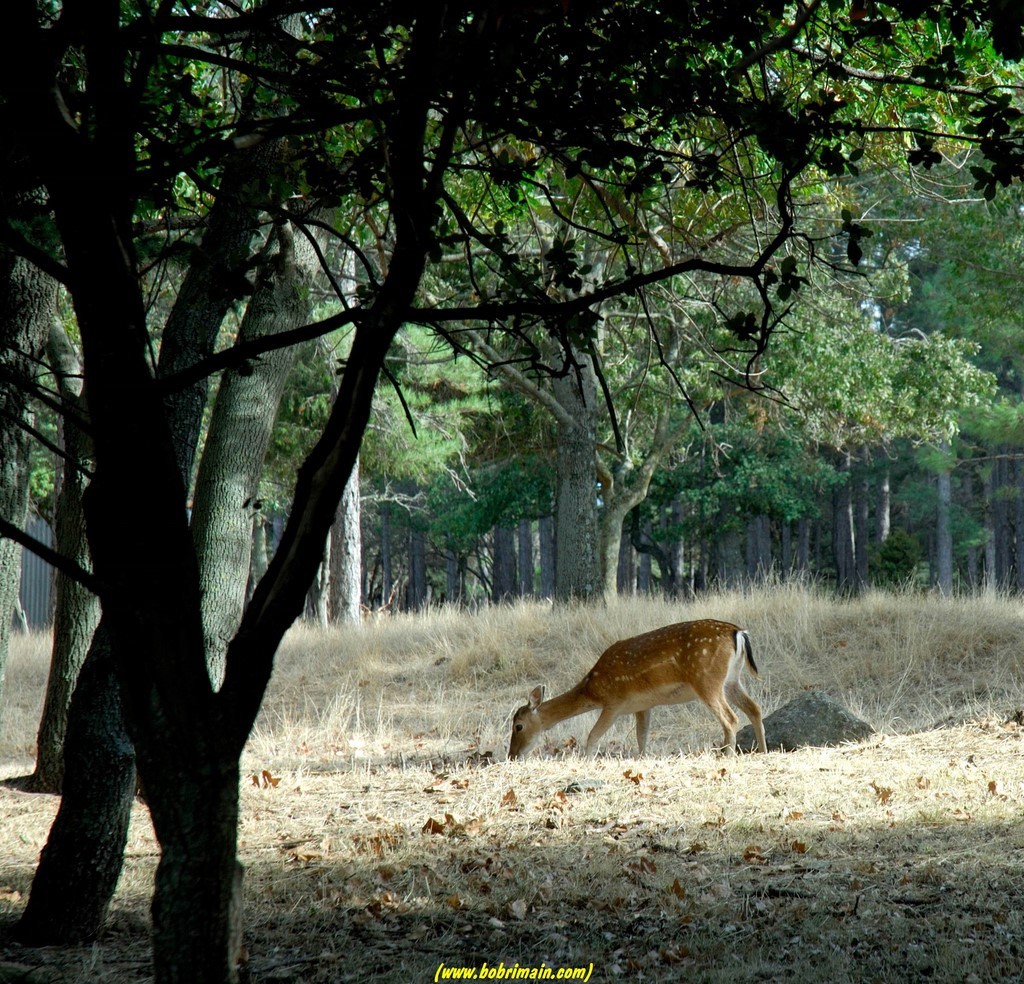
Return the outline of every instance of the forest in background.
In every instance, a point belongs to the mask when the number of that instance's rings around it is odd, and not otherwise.
[[[628,447],[617,453],[608,405],[596,399],[598,469],[593,499],[604,510],[604,482],[645,467],[652,468],[647,495],[601,535],[614,542],[614,591],[685,596],[705,589],[795,578],[833,584],[843,593],[904,584],[954,591],[1024,590],[1024,407],[1019,338],[1024,285],[1017,260],[1024,245],[1024,206],[1014,188],[992,203],[969,182],[970,155],[936,166],[927,184],[896,172],[856,177],[842,186],[875,228],[855,276],[829,274],[797,297],[772,349],[759,357],[752,390],[723,377],[726,344],[711,304],[669,299],[657,315],[659,328],[673,339],[680,379],[658,378],[657,354],[641,342],[637,311],[609,309],[602,318],[596,341],[615,405],[628,405]],[[387,360],[393,384],[376,398],[359,471],[359,500],[345,499],[335,530],[356,525],[358,550],[323,566],[307,602],[307,616],[324,621],[357,617],[360,610],[410,610],[445,602],[471,605],[555,594],[555,504],[557,417],[547,393],[476,338],[461,356],[420,328],[402,330]],[[253,517],[252,582],[257,581],[284,525],[295,472],[329,411],[333,371],[346,349],[348,333],[340,330],[304,347],[285,385]],[[40,447],[32,474],[33,509],[52,520],[59,455]],[[154,303],[177,294],[183,270],[168,262],[153,279]],[[338,588],[345,578],[356,580],[358,603],[343,607]],[[57,415],[40,406],[41,429],[58,441]],[[324,306],[334,297],[324,283],[309,288]],[[222,346],[236,338],[238,319],[227,319]]]

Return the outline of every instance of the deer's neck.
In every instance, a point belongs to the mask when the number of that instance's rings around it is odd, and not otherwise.
[[[600,706],[598,702],[590,698],[585,697],[581,692],[582,687],[578,686],[542,703],[538,709],[542,719],[545,730],[565,720],[581,714]]]

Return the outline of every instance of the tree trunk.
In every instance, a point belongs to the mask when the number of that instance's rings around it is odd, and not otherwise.
[[[629,530],[624,526],[620,535],[617,571],[617,590],[620,595],[633,596],[636,592],[636,555]]]
[[[1017,459],[1014,464],[1015,500],[1015,553],[1016,587],[1019,592],[1024,590],[1024,461]]]
[[[206,763],[191,771],[179,797],[179,807],[168,821],[180,827],[182,836],[161,842],[162,851],[156,874],[153,908],[154,954],[176,952],[173,972],[163,975],[168,984],[188,984],[192,982],[227,982],[236,980],[242,942],[242,892],[243,868],[236,856],[237,844],[239,770],[236,762]],[[181,940],[188,940],[189,946],[181,948]]]
[[[380,551],[381,573],[381,610],[392,610],[394,589],[391,538],[390,508],[386,501],[381,501],[380,506]]]
[[[652,558],[652,551],[648,549],[640,552],[637,564],[637,593],[647,594],[651,592],[653,581]],[[642,529],[642,538],[649,543],[653,543],[652,531],[650,520],[646,520]],[[634,547],[636,547],[636,539],[634,536],[633,541]]]
[[[192,367],[212,352],[222,323],[230,305],[251,291],[247,278],[254,243],[261,225],[261,206],[266,204],[270,175],[279,162],[282,141],[267,141],[234,154],[227,166],[194,261],[190,265],[163,331],[158,368],[159,375],[166,377]],[[191,482],[203,417],[207,409],[209,389],[206,377],[169,395],[166,401],[179,467],[187,487]]]
[[[781,524],[780,535],[780,576],[783,581],[789,580],[792,574],[793,566],[792,525],[789,521],[785,521]]]
[[[546,599],[553,598],[555,593],[555,566],[556,562],[555,529],[555,524],[552,516],[543,516],[538,519],[538,532],[540,563],[540,597]]]
[[[521,519],[518,524],[517,529],[518,559],[518,595],[525,598],[534,597],[534,541],[532,523],[527,519]]]
[[[750,583],[755,584],[761,584],[767,581],[773,567],[770,517],[763,515],[757,515],[747,523],[747,576]]]
[[[836,590],[841,595],[857,594],[858,584],[854,535],[854,517],[849,454],[844,454],[840,464],[840,472],[843,476],[844,480],[837,488],[834,494],[833,511],[833,546],[836,576]]]
[[[305,602],[305,618],[313,622],[322,628],[327,628],[329,624],[330,561],[331,545],[329,534],[324,545],[323,558],[317,570],[314,578],[307,592]]]
[[[25,527],[29,497],[29,437],[26,428],[32,419],[26,389],[19,381],[35,379],[50,328],[56,316],[56,282],[27,261],[0,247],[0,365],[6,372],[0,376],[0,518],[20,529]],[[22,546],[9,539],[0,536],[0,693],[2,697],[10,634],[19,589]]]
[[[30,945],[53,945],[92,941],[100,931],[123,864],[123,856],[136,781],[133,750],[123,721],[116,667],[105,622],[94,633],[89,655],[82,667],[71,702],[66,736],[62,800],[34,877],[28,903],[15,931],[18,940]]]
[[[973,543],[967,548],[966,557],[966,581],[972,591],[976,591],[982,586],[982,579],[979,572],[979,567],[981,555],[977,545]],[[975,503],[974,474],[973,470],[966,470],[964,480],[961,485],[964,510],[969,516],[973,516]]]
[[[951,474],[948,467],[944,467],[937,475],[936,555],[936,585],[940,593],[948,596],[953,593],[953,548],[951,528],[951,509],[952,501]],[[949,446],[944,443],[942,449],[949,456]]]
[[[332,622],[343,624],[360,624],[362,617],[362,560],[361,505],[359,463],[357,459],[341,500],[331,534],[330,569],[330,617]]]
[[[448,604],[461,605],[464,599],[463,582],[463,566],[458,553],[453,549],[449,549],[445,553],[446,587],[446,595],[445,599]]]
[[[589,359],[576,355],[580,371],[570,370],[564,377],[553,379],[553,389],[559,402],[572,418],[572,423],[559,421],[557,454],[555,600],[560,603],[591,600],[600,596],[602,588],[596,489],[596,379]]]
[[[286,381],[298,353],[294,347],[265,353],[257,362],[224,373],[216,397],[196,481],[192,517],[192,532],[200,568],[200,587],[205,643],[211,678],[216,688],[221,682],[227,645],[237,629],[246,601],[255,514],[261,508],[258,499],[260,475]],[[239,341],[247,341],[301,327],[311,316],[310,288],[320,270],[317,255],[305,237],[294,233],[289,223],[279,223],[257,270],[257,287],[247,306],[239,331]]]
[[[684,576],[684,543],[682,537],[682,506],[678,497],[674,497],[661,514],[662,539],[661,543],[667,569],[663,581],[663,592],[670,598],[679,597],[685,593]]]
[[[994,520],[995,504],[995,464],[985,470],[984,481],[984,521],[986,537],[984,551],[984,588],[986,593],[995,594],[998,585],[997,564],[996,526]]]
[[[854,516],[855,532],[854,541],[856,582],[858,593],[868,586],[869,570],[869,531],[870,505],[869,498],[870,486],[866,472],[867,452],[865,448],[860,455],[861,465],[865,470],[858,478],[855,485],[854,506]]]
[[[55,575],[55,607],[52,652],[43,711],[38,732],[36,766],[28,785],[35,791],[57,793],[61,790],[64,772],[64,742],[72,693],[100,618],[99,598],[77,581],[58,570]],[[61,325],[54,324],[47,349],[64,403],[72,410],[62,421],[63,446],[66,457],[61,469],[62,478],[55,508],[55,534],[57,550],[87,571],[91,566],[82,500],[86,484],[86,467],[90,454],[88,440],[75,418],[85,419],[86,409],[81,398],[80,365],[77,351]]]
[[[1007,448],[1003,447],[999,451],[1003,453],[994,463],[994,477],[992,511],[995,553],[995,585],[1001,590],[1008,588],[1010,581],[1012,530],[1010,520],[1010,506],[1006,496],[1006,489],[1009,484],[1008,471],[1008,462],[1004,455]]]
[[[876,539],[879,544],[883,544],[888,538],[891,527],[891,474],[887,467],[879,481],[878,500],[876,514]]]
[[[517,580],[516,573],[514,534],[510,527],[499,525],[493,529],[493,554],[492,600],[496,604],[513,600],[516,595]]]
[[[406,603],[407,611],[420,611],[427,605],[428,593],[426,570],[426,537],[424,531],[412,522],[409,529],[408,541],[409,555],[409,582]]]

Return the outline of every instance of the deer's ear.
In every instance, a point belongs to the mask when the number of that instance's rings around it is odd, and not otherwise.
[[[538,686],[532,690],[528,697],[530,710],[536,710],[539,705],[544,699],[544,686]]]

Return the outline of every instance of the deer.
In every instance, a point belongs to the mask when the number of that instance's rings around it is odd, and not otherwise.
[[[748,632],[731,623],[710,619],[675,623],[610,645],[576,686],[546,701],[543,686],[535,687],[528,696],[528,703],[514,712],[508,758],[514,760],[524,758],[546,730],[565,720],[598,708],[600,713],[586,740],[586,756],[593,756],[602,737],[620,715],[633,713],[636,720],[636,735],[640,756],[645,752],[651,724],[651,710],[654,706],[686,703],[697,698],[706,705],[723,727],[723,754],[735,754],[738,718],[731,705],[737,705],[747,716],[755,732],[760,752],[768,752],[760,707],[740,684],[744,665],[754,678],[758,676]]]

